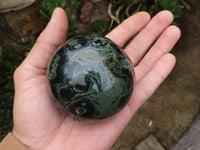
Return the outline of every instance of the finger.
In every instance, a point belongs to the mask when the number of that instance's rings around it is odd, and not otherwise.
[[[138,81],[145,76],[152,67],[158,60],[161,56],[165,54],[170,52],[179,39],[181,34],[181,32],[179,28],[175,26],[170,26],[164,31],[160,37],[153,46],[150,50],[144,57],[141,61],[135,68],[137,70],[136,74],[137,80]]]
[[[164,80],[169,74],[172,70],[175,64],[176,59],[175,59],[174,55],[168,53],[168,54],[163,55],[156,63],[148,73],[143,79],[136,83],[133,95],[132,96],[131,100],[128,105],[132,112],[133,113],[135,113],[144,102],[150,97]]]
[[[130,58],[134,66],[139,62],[148,49],[160,34],[171,24],[173,20],[173,16],[171,12],[167,11],[162,11],[159,13],[154,17],[152,19],[136,37],[129,43],[125,49],[125,51]]]
[[[68,23],[66,14],[64,10],[60,8],[56,8],[54,11],[50,21],[45,29],[40,35],[31,51],[27,57],[25,61],[27,63],[35,68],[44,69],[46,69],[48,65],[49,61],[49,60],[52,56],[52,55],[61,43],[62,45],[66,39],[66,38],[68,27]]]
[[[147,24],[150,19],[150,15],[148,13],[144,12],[140,12],[130,17],[124,21],[118,26],[109,33],[106,36],[106,37],[111,39],[114,43],[121,47],[132,37],[138,32]]]

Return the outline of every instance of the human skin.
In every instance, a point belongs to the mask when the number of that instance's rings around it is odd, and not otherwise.
[[[135,80],[134,91],[128,104],[117,114],[109,118],[101,120],[90,120],[82,118],[78,120],[73,118],[73,116],[66,112],[64,112],[55,106],[52,100],[51,94],[49,93],[46,74],[49,62],[59,45],[63,44],[66,39],[68,27],[67,17],[63,9],[57,8],[54,12],[50,21],[37,40],[34,46],[27,57],[23,62],[16,70],[14,74],[15,92],[13,113],[14,115],[14,125],[12,133],[17,139],[31,150],[64,150],[68,149],[79,150],[105,150],[110,148],[133,116],[140,107],[155,91],[172,70],[175,64],[175,57],[170,52],[180,37],[180,31],[178,27],[171,25],[174,16],[168,11],[159,12],[156,16],[151,19],[148,13],[144,12],[140,12],[130,17],[105,36],[121,47],[132,37],[136,35],[124,49],[124,51],[130,59],[135,70]]]

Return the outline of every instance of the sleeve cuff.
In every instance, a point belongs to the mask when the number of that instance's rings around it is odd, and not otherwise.
[[[0,150],[29,150],[20,142],[19,142],[10,132],[3,140],[0,144]]]

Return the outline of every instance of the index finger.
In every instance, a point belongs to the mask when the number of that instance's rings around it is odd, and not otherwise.
[[[138,32],[148,23],[150,19],[150,15],[146,12],[139,12],[123,21],[123,22],[114,29],[109,33],[105,36],[110,39],[116,44],[121,47],[132,37]]]

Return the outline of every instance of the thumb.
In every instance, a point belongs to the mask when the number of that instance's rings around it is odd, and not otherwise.
[[[48,89],[48,85],[46,79],[46,71],[49,61],[56,50],[60,44],[64,43],[66,36],[68,27],[67,16],[64,10],[60,8],[55,8],[54,12],[50,21],[47,26],[38,38],[36,43],[24,61],[17,69],[14,75],[15,89],[14,108],[13,112],[14,116],[14,128],[12,134],[25,144],[27,145],[31,143],[36,136],[38,140],[40,135],[50,137],[50,134],[57,128],[60,121],[62,121],[62,117],[59,112],[50,100],[51,98]]]
[[[23,63],[24,65],[28,65],[29,67],[27,68],[30,68],[30,64],[32,66],[31,68],[33,74],[35,69],[38,73],[38,69],[42,70],[46,70],[47,67],[50,59],[55,51],[58,47],[60,45],[64,43],[66,39],[68,27],[68,23],[67,16],[65,12],[62,8],[56,8],[53,13],[50,21],[47,26],[44,30],[40,35],[31,51]]]

